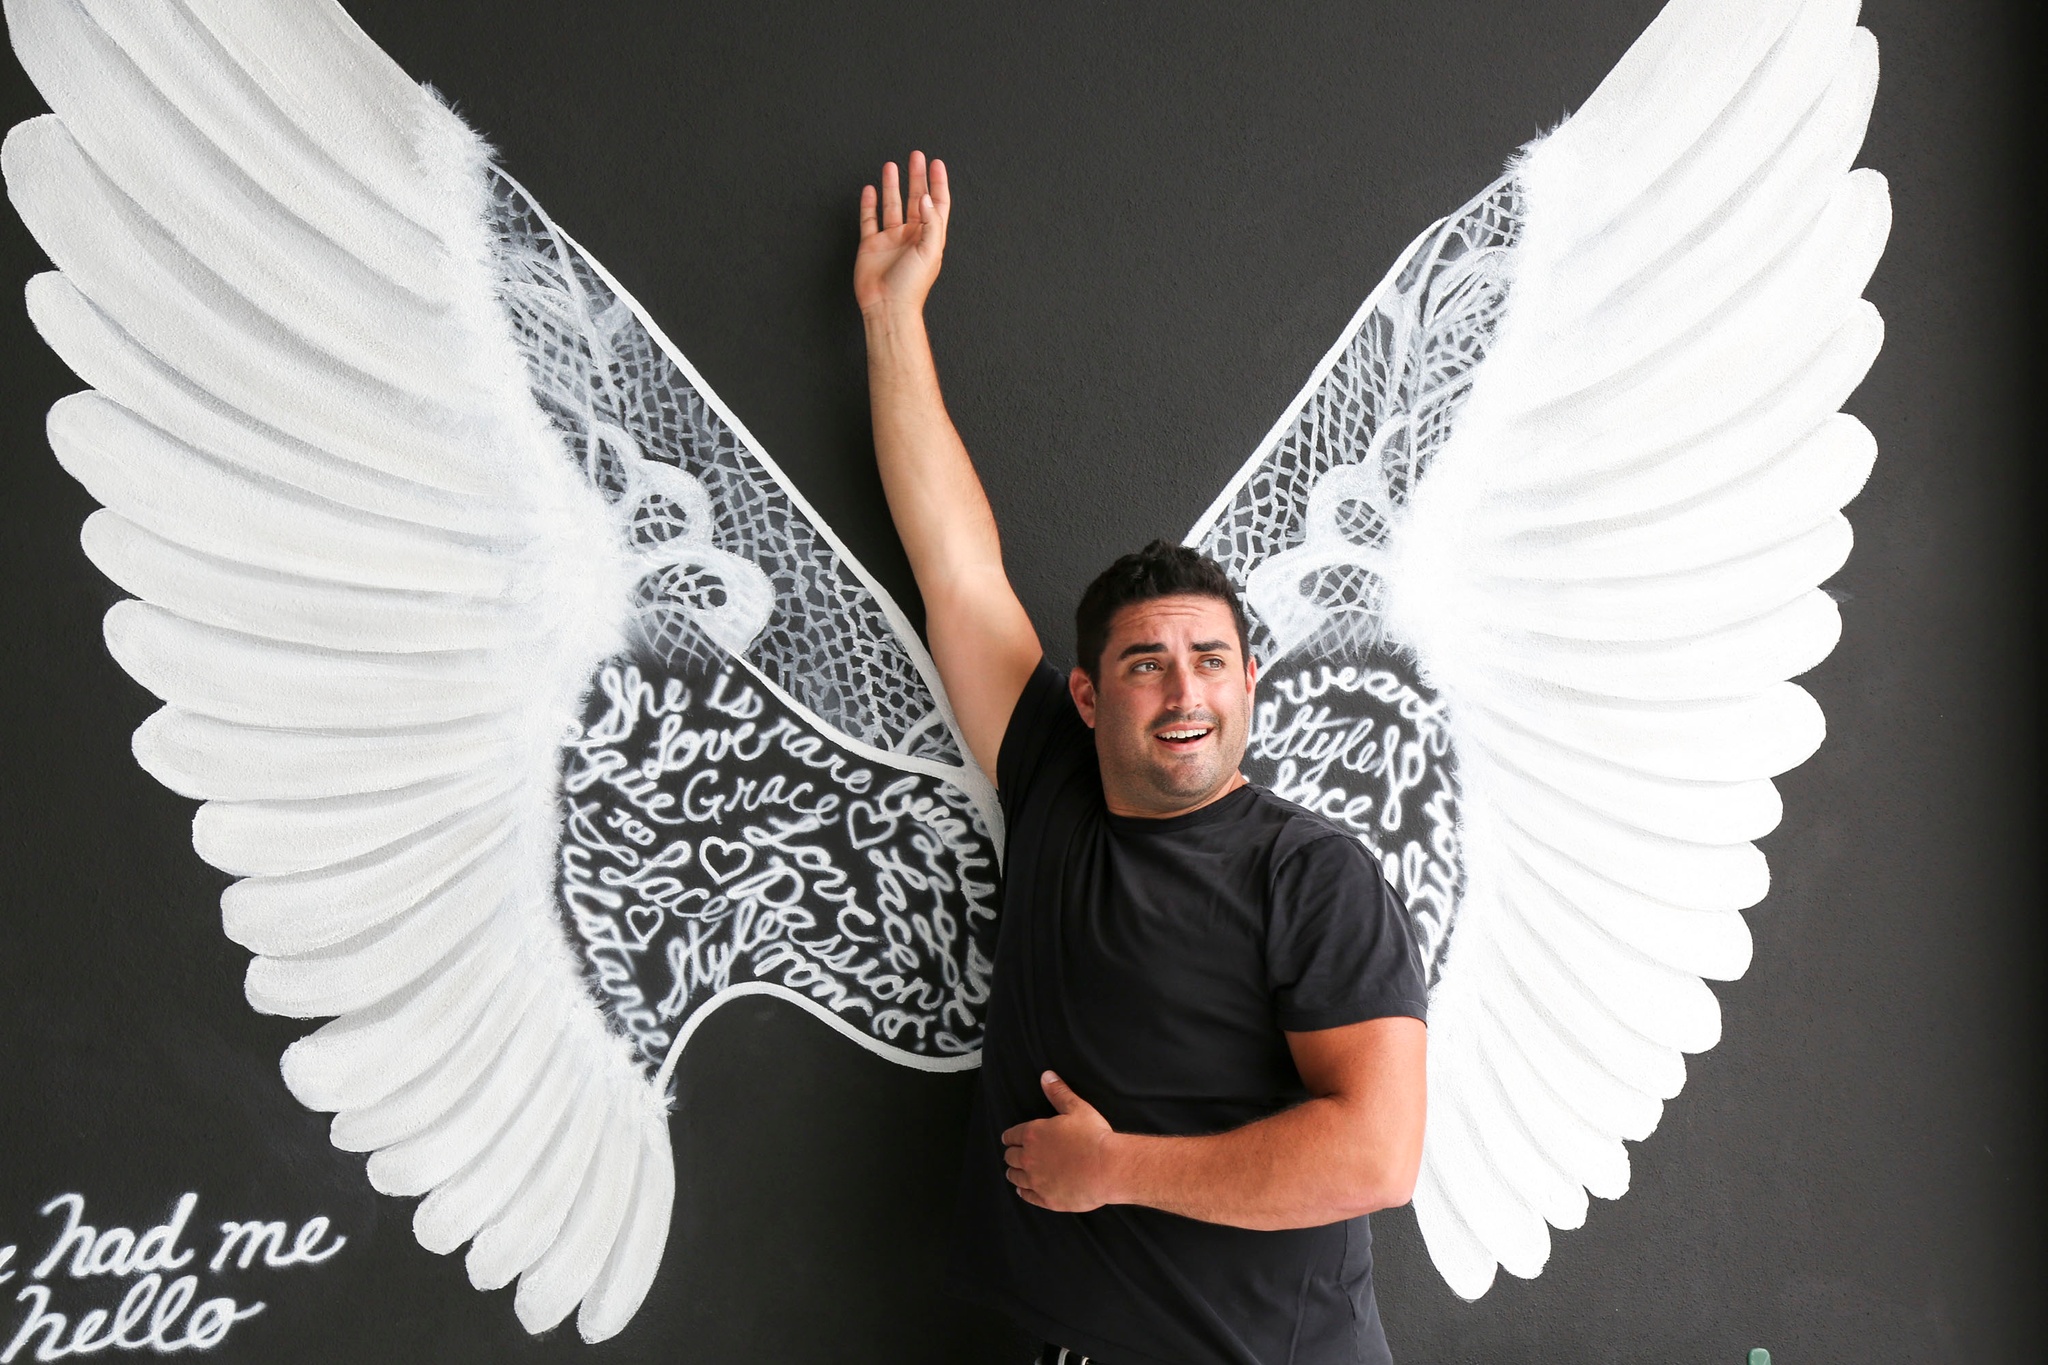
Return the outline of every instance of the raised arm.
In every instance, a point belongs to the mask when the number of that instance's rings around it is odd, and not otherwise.
[[[909,159],[909,204],[906,212],[895,163],[885,165],[879,197],[875,185],[863,188],[854,283],[866,330],[874,440],[885,494],[926,608],[928,645],[975,761],[993,778],[1000,744],[1018,697],[1042,652],[1034,628],[1006,578],[995,521],[972,462],[945,408],[923,318],[923,303],[939,272],[951,202],[944,164],[914,151]]]

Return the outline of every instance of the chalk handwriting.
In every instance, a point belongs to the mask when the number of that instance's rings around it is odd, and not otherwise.
[[[1316,661],[1284,671],[1279,667],[1262,676],[1246,757],[1246,773],[1284,797],[1322,815],[1354,834],[1377,857],[1388,885],[1402,898],[1417,934],[1427,983],[1433,985],[1446,952],[1463,876],[1457,836],[1458,790],[1445,708],[1398,658],[1380,655],[1371,667]]]
[[[978,1048],[993,948],[997,862],[991,835],[966,793],[940,778],[879,764],[832,740],[735,666],[669,676],[645,659],[607,663],[563,756],[564,827],[557,886],[559,908],[580,949],[587,980],[617,1030],[632,1041],[643,1064],[658,1068],[682,1024],[720,991],[744,981],[768,981],[805,996],[878,1039],[923,1055],[957,1055]]]
[[[190,1225],[200,1198],[195,1191],[182,1194],[165,1220],[138,1233],[126,1226],[99,1227],[86,1221],[86,1196],[72,1191],[48,1200],[38,1212],[53,1222],[48,1244],[14,1297],[24,1310],[0,1350],[0,1365],[11,1365],[33,1345],[33,1360],[48,1361],[110,1349],[162,1353],[209,1350],[220,1344],[237,1324],[263,1311],[266,1303],[223,1294],[200,1298],[202,1278],[322,1264],[348,1244],[323,1215],[309,1218],[294,1232],[285,1221],[223,1221],[211,1259],[197,1264],[201,1234]],[[95,1283],[126,1282],[117,1300],[106,1294],[76,1315],[53,1306],[68,1282],[84,1282],[77,1289],[90,1295]],[[0,1245],[0,1284],[16,1278],[19,1243]]]

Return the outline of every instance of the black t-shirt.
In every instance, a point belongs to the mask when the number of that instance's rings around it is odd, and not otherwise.
[[[966,1152],[953,1262],[956,1289],[999,1308],[1045,1339],[1113,1365],[1376,1365],[1390,1360],[1373,1295],[1367,1218],[1284,1232],[1236,1229],[1137,1206],[1111,1206],[1077,1215],[1028,1206],[1007,1182],[1000,1134],[1011,1125],[1052,1115],[1038,1078],[1052,1068],[1121,1132],[1212,1134],[1264,1117],[1308,1098],[1282,1033],[1335,1027],[1382,1016],[1424,1016],[1425,991],[1407,916],[1364,847],[1329,822],[1254,785],[1169,820],[1120,817],[1106,811],[1092,732],[1078,717],[1062,676],[1042,663],[1020,697],[1001,747],[997,776],[1008,829],[1004,895],[983,1059]]]

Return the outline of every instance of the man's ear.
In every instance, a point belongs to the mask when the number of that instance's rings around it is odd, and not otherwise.
[[[1069,691],[1081,718],[1088,727],[1094,729],[1097,693],[1095,684],[1088,676],[1085,670],[1077,666],[1071,669],[1069,676]]]

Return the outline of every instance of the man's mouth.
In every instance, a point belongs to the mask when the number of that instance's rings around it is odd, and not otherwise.
[[[1193,747],[1213,733],[1213,727],[1204,725],[1179,725],[1156,731],[1155,737],[1172,749],[1183,750]]]

